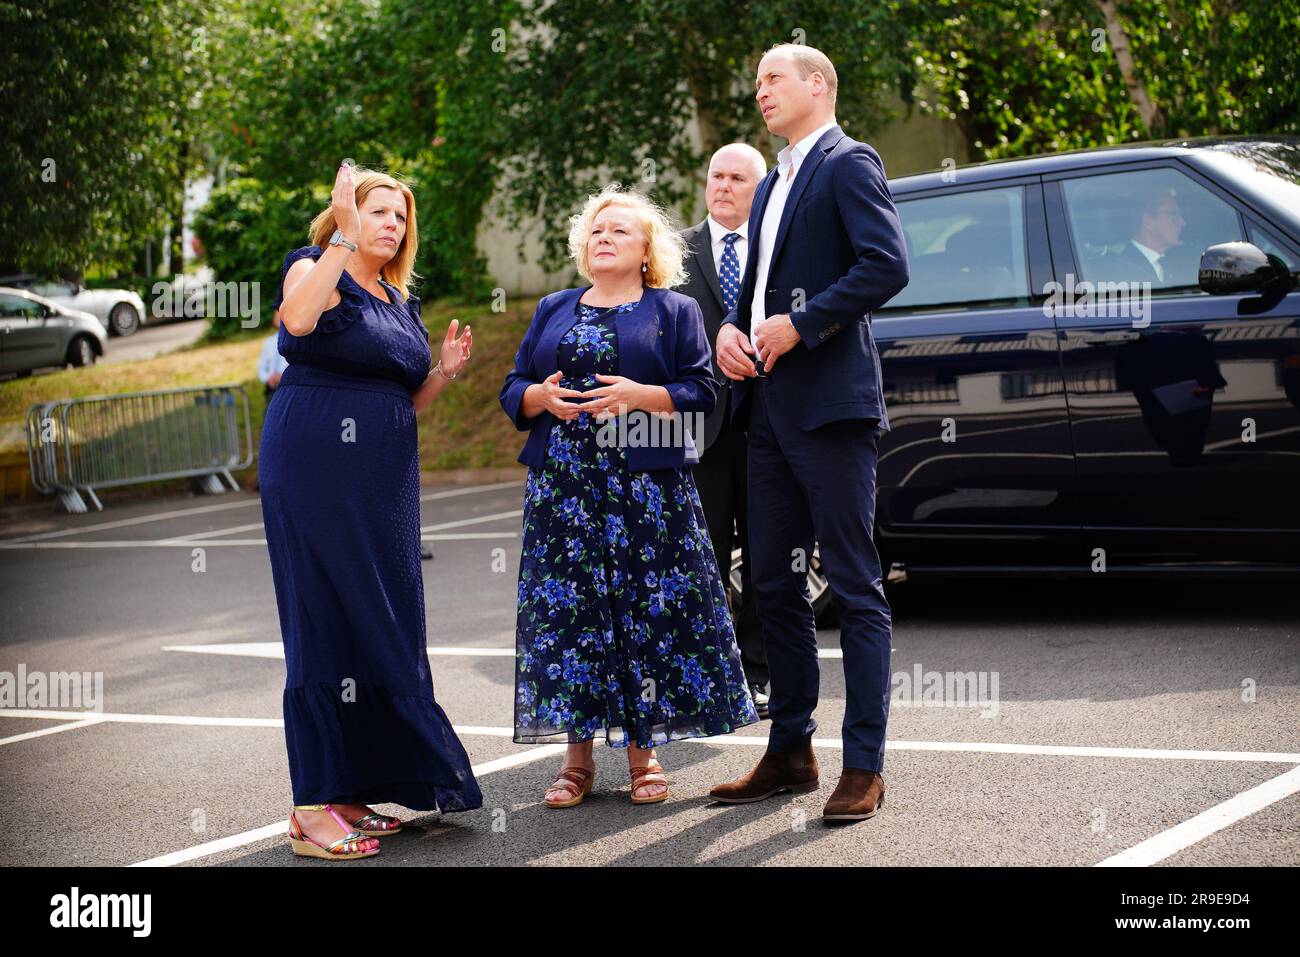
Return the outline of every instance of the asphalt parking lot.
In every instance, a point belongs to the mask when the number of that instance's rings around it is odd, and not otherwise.
[[[830,829],[818,817],[838,775],[844,691],[836,631],[821,631],[820,792],[741,806],[714,805],[707,789],[746,771],[763,751],[766,723],[727,737],[673,743],[659,750],[673,794],[664,805],[632,806],[624,753],[598,746],[596,792],[578,809],[550,811],[540,801],[559,764],[560,746],[519,746],[511,742],[514,617],[522,484],[424,488],[421,525],[436,560],[424,563],[429,642],[436,694],[470,752],[485,795],[482,810],[445,816],[382,805],[410,822],[375,858],[355,865],[633,864],[990,865],[1300,865],[1300,601],[1291,582],[1140,580],[916,580],[895,590],[894,671],[900,694],[915,684],[915,694],[892,705],[886,771],[890,798],[876,819]],[[0,708],[0,863],[7,865],[317,865],[292,856],[284,835],[290,795],[280,710],[284,673],[273,588],[255,492],[136,502],[77,517],[46,512],[0,529],[0,672],[102,672],[102,711],[89,714],[49,706]],[[984,694],[924,693],[954,676],[973,675]]]

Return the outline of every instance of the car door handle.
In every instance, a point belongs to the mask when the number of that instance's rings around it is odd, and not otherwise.
[[[1127,331],[1122,333],[1115,333],[1099,338],[1093,338],[1085,339],[1085,344],[1090,345],[1111,345],[1122,342],[1135,342],[1140,341],[1143,337],[1142,332],[1131,331]]]

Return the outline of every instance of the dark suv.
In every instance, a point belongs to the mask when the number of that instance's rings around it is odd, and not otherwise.
[[[985,164],[900,178],[890,183],[908,242],[912,278],[906,289],[871,319],[881,356],[891,427],[880,445],[877,516],[881,558],[914,571],[1300,571],[1300,138],[1215,138],[1102,149]]]

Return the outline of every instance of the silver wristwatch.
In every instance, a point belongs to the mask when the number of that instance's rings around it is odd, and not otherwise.
[[[328,241],[328,245],[333,246],[341,245],[353,252],[357,251],[357,245],[346,238],[340,228],[336,230]]]

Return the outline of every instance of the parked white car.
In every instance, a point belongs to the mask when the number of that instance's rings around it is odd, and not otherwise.
[[[147,321],[149,314],[141,297],[131,290],[105,288],[89,289],[74,282],[59,280],[54,281],[40,280],[30,275],[0,277],[0,285],[24,289],[70,309],[93,314],[112,335],[129,336],[135,332]]]

